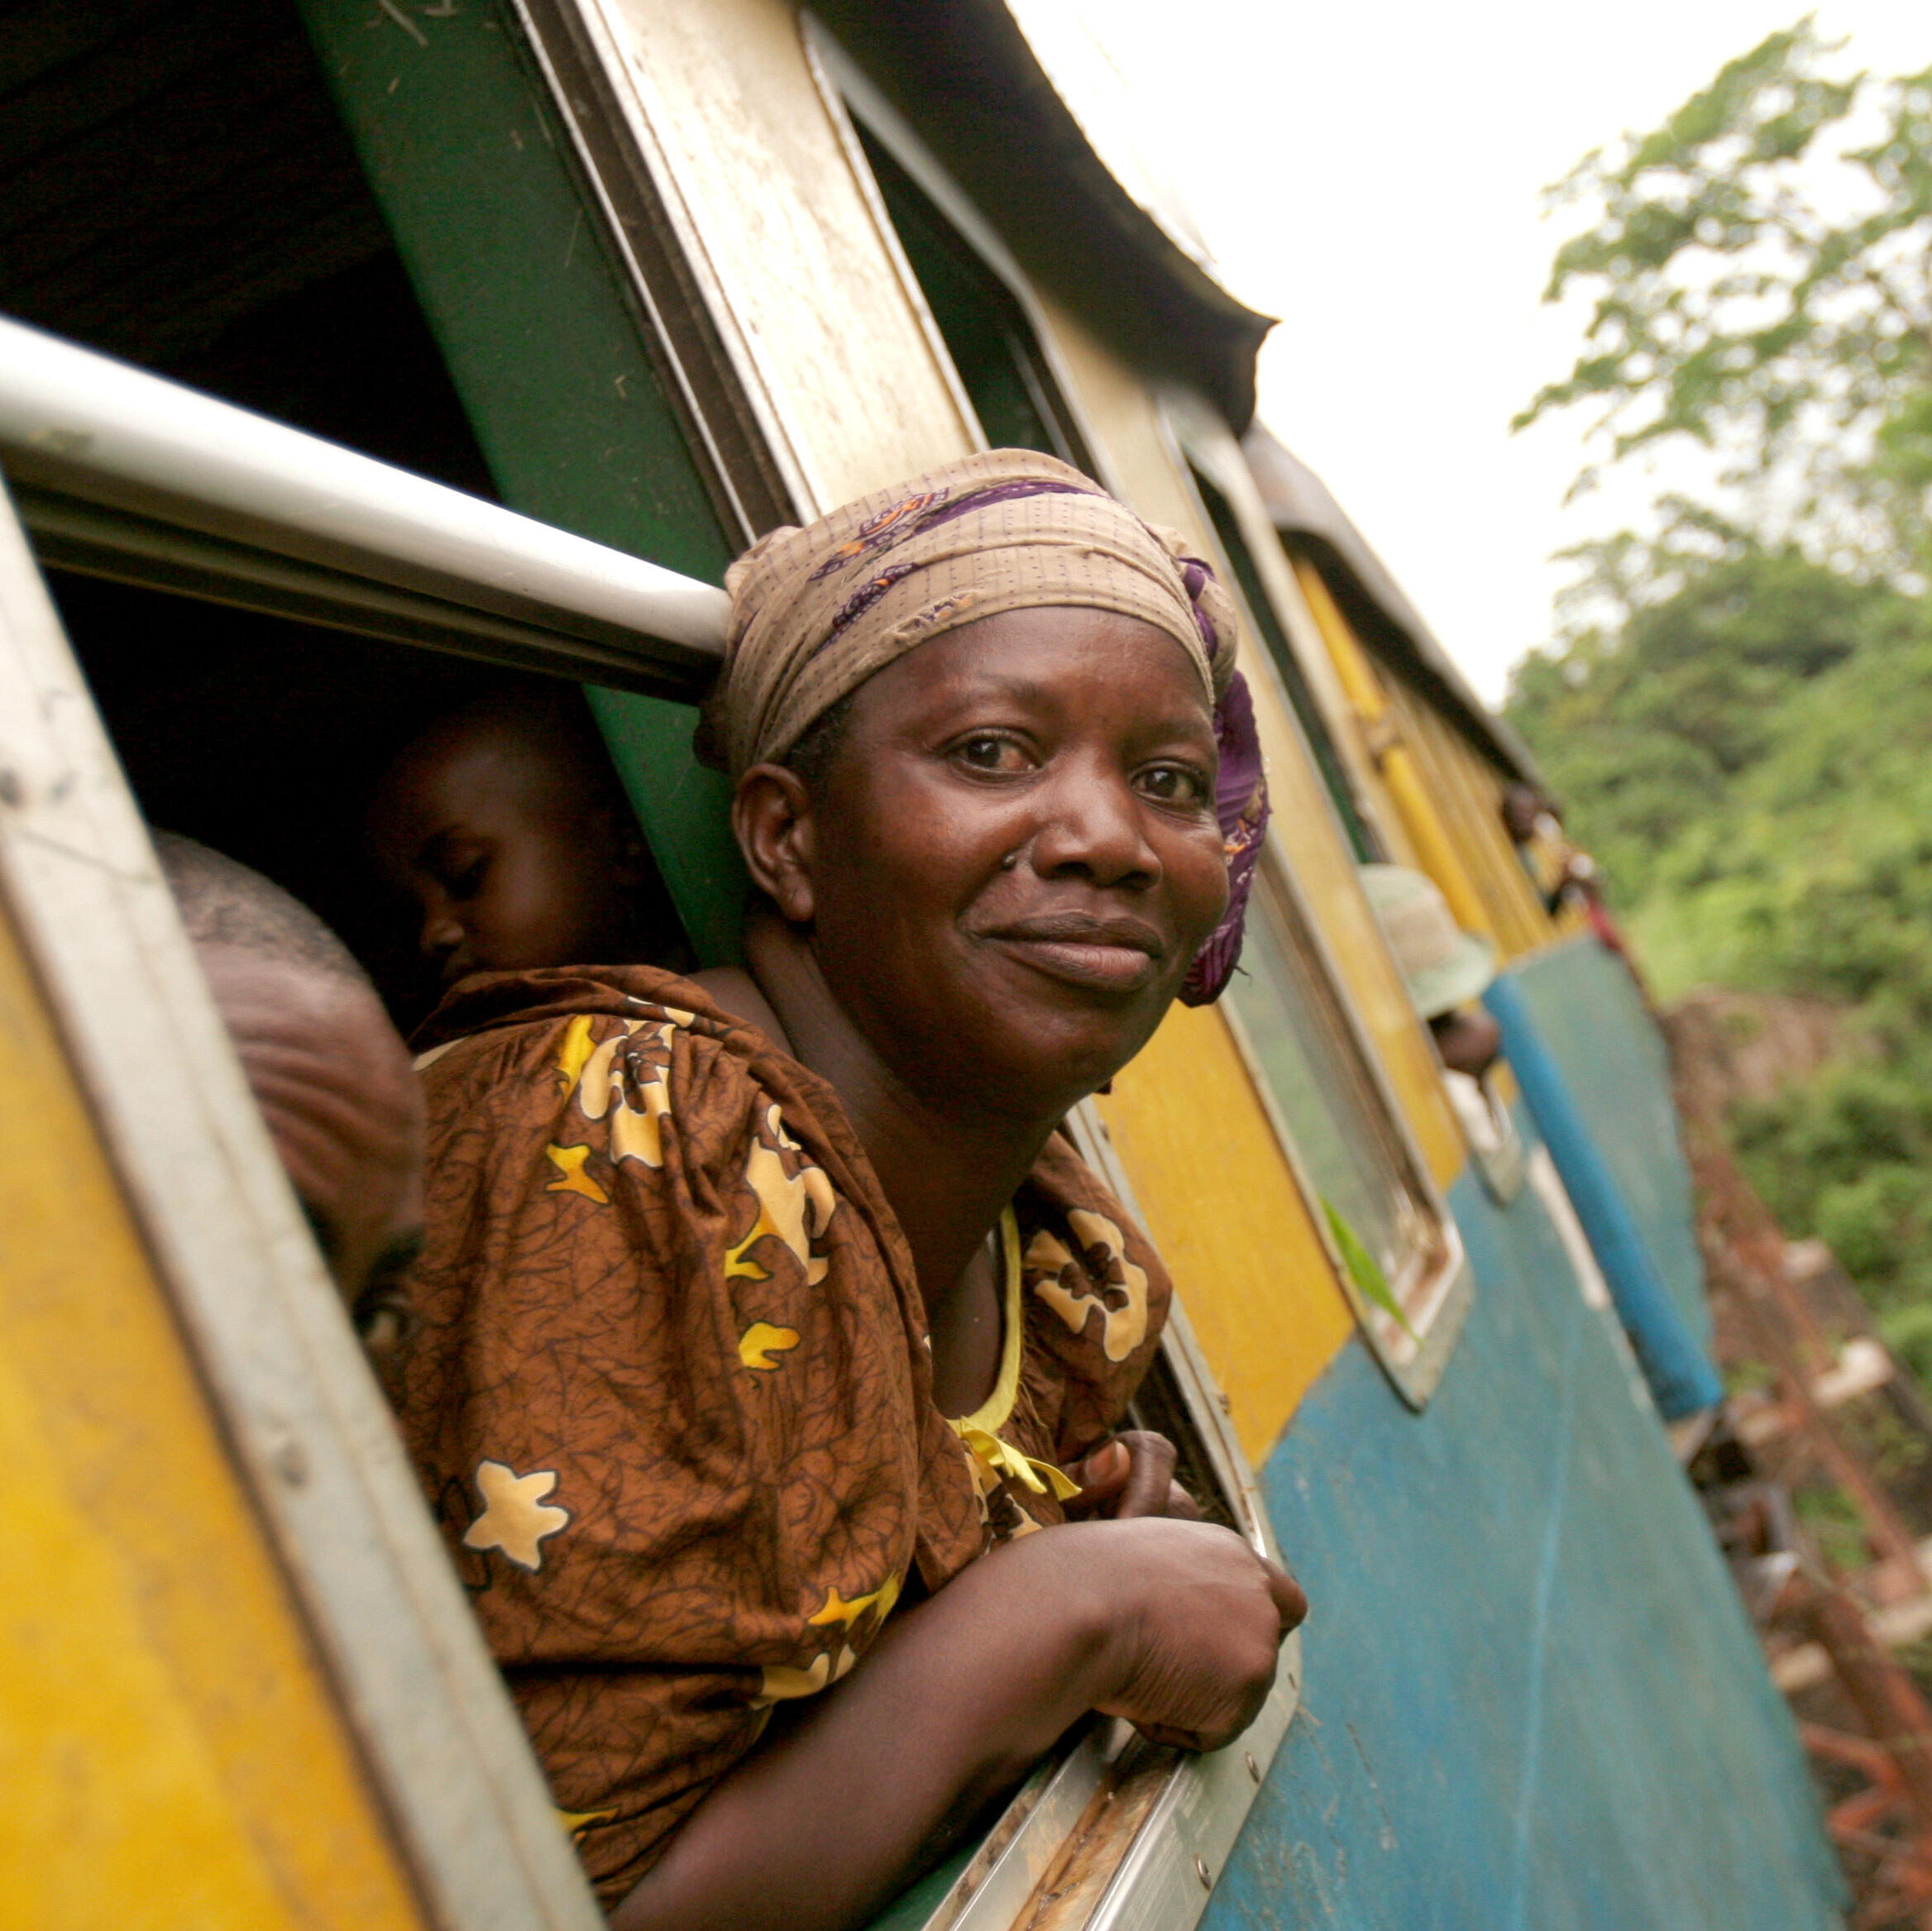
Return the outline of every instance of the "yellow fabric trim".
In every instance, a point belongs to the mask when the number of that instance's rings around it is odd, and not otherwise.
[[[1003,1330],[1001,1366],[994,1389],[980,1408],[967,1417],[949,1419],[949,1424],[983,1468],[996,1482],[1011,1478],[1035,1494],[1050,1491],[1063,1502],[1080,1493],[1079,1485],[1052,1464],[1032,1459],[1001,1438],[997,1432],[1008,1422],[1016,1400],[1023,1342],[1022,1262],[1016,1217],[1010,1207],[1003,1212],[1000,1221],[1003,1285]]]
[[[993,1391],[978,1409],[951,1422],[956,1431],[974,1428],[994,1435],[1009,1420],[1016,1398],[1021,1355],[1022,1333],[1021,1305],[1022,1264],[1016,1217],[1011,1207],[1002,1212],[1000,1221],[1002,1274],[1003,1329],[1001,1366]]]

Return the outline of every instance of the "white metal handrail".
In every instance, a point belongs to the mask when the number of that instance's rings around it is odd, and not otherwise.
[[[0,460],[45,561],[458,651],[509,657],[543,667],[596,668],[606,680],[689,698],[703,689],[721,655],[729,604],[723,590],[484,501],[0,317]]]

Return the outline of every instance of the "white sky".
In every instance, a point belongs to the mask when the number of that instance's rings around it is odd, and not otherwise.
[[[1799,17],[1804,0],[1624,0],[1609,10],[1530,0],[1059,0],[1100,38],[1141,103],[1143,137],[1190,206],[1228,287],[1255,308],[1283,318],[1261,355],[1260,412],[1276,433],[1322,475],[1484,695],[1500,697],[1509,664],[1550,633],[1552,592],[1566,576],[1550,552],[1638,519],[1661,484],[1638,473],[1566,509],[1562,496],[1585,457],[1581,415],[1511,437],[1507,423],[1543,381],[1566,374],[1581,337],[1576,310],[1540,304],[1550,259],[1568,227],[1542,219],[1537,190],[1625,130],[1649,130],[1729,60]],[[1820,31],[1851,39],[1846,58],[1887,75],[1932,65],[1932,7],[1925,0],[1819,0]]]

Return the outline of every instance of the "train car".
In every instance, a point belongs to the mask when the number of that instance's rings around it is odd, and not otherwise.
[[[1534,767],[1478,702],[1321,484],[1251,422],[1261,318],[1222,289],[1135,138],[1136,118],[1052,6],[997,0],[122,0],[16,10],[0,63],[0,447],[12,506],[0,519],[0,1398],[7,1916],[41,1925],[589,1927],[598,1915],[368,1371],[266,1140],[157,870],[149,827],[185,831],[267,871],[384,965],[342,830],[380,755],[411,720],[514,671],[582,686],[700,961],[731,960],[744,890],[716,778],[691,755],[693,712],[722,644],[724,565],[756,535],[978,447],[1046,449],[1198,542],[1236,593],[1276,804],[1241,979],[1222,1006],[1176,1012],[1076,1129],[1167,1257],[1183,1306],[1141,1401],[1214,1513],[1294,1563],[1315,1605],[1260,1720],[1227,1751],[1186,1757],[1089,1724],[1040,1767],[988,1837],[911,1888],[881,1924],[910,1927],[1494,1926],[1808,1931],[1837,1922],[1840,1895],[1796,1741],[1672,1444],[1714,1398],[1686,1183],[1654,1027],[1622,962],[1551,918],[1500,828],[1501,791]],[[1465,930],[1494,941],[1510,1071],[1472,1106],[1449,1085],[1363,883],[1365,863],[1427,873]]]

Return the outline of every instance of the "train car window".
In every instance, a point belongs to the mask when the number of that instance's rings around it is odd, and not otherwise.
[[[808,43],[827,86],[849,114],[862,163],[868,172],[909,268],[990,447],[1030,447],[1057,456],[1089,475],[1096,474],[1093,455],[1032,313],[1025,277],[992,231],[903,120],[846,57],[818,22],[808,22]]]
[[[86,10],[80,31],[55,7],[30,7],[12,22],[0,109],[0,311],[466,490],[489,497],[492,481],[375,203],[322,81],[296,8],[219,0],[161,6],[122,2]]]
[[[860,122],[858,136],[901,245],[976,412],[989,446],[1033,447],[1084,469],[1088,460],[1044,361],[1037,337],[1015,296],[950,224],[878,137]]]
[[[1270,652],[1357,863],[1384,863],[1389,856],[1369,813],[1356,794],[1341,755],[1308,682],[1307,676],[1269,597],[1227,498],[1197,467],[1191,467],[1192,477],[1231,569],[1252,628]]]
[[[151,825],[189,835],[269,876],[319,914],[369,972],[405,1035],[441,997],[438,971],[418,949],[415,915],[379,881],[364,853],[361,829],[368,796],[387,760],[431,719],[481,698],[541,701],[557,681],[435,651],[415,649],[107,579],[49,567],[47,585],[143,815]],[[640,928],[658,962],[673,965],[689,959],[689,940],[659,880],[639,888]]]
[[[1337,1266],[1372,1346],[1406,1393],[1418,1398],[1439,1378],[1468,1288],[1458,1240],[1404,1136],[1341,996],[1284,858],[1272,844],[1257,874],[1241,972],[1224,997],[1231,1020],[1329,1240]]]
[[[746,474],[728,481],[653,324],[653,292],[626,286],[627,256],[573,149],[574,119],[553,100],[511,9],[449,7],[418,22],[399,7],[364,14],[320,0],[117,0],[84,12],[36,5],[12,21],[0,79],[0,312],[392,463],[712,581],[751,533],[743,514],[784,520]],[[688,715],[634,691],[599,689],[590,700],[695,943],[708,963],[732,955],[744,888],[712,777],[690,758]]]

